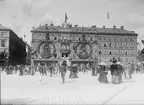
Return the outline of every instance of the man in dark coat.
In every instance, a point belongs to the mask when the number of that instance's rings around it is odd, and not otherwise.
[[[113,79],[114,71],[117,69],[116,60],[113,60],[113,64],[111,66],[110,64],[110,69],[112,77],[112,81]]]
[[[93,63],[91,69],[92,67],[92,76],[96,76],[95,70],[96,72],[95,67],[95,65]]]
[[[60,67],[60,70],[62,81],[63,84],[65,81],[66,68],[67,66],[66,62],[64,61]]]

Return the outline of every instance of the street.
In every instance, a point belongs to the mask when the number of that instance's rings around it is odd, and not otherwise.
[[[49,76],[45,76],[43,77],[43,81],[40,85],[39,80],[39,76],[37,75],[31,76],[27,75],[23,76],[19,76],[15,74],[11,75],[1,74],[1,104],[23,104],[27,105],[36,104],[51,104],[55,105],[56,104],[60,104],[65,105],[63,104],[69,105],[69,104],[73,105],[78,104],[76,105],[85,104],[95,104],[93,105],[100,104],[104,105],[111,104],[125,104],[123,105],[133,104],[137,105],[140,104],[144,104],[144,74],[134,74],[132,79],[130,80],[124,80],[122,84],[116,84],[118,85],[111,84],[111,78],[110,73],[108,76],[109,84],[100,84],[97,79],[98,79],[98,76],[91,76],[91,72],[85,74],[81,73],[78,74],[79,78],[77,79],[70,79],[68,78],[69,74],[69,72],[67,72],[66,79],[66,83],[62,84],[62,81],[60,76],[55,76],[51,77]]]

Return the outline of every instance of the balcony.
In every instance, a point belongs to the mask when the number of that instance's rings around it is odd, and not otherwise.
[[[63,53],[68,53],[68,54],[72,51],[69,49],[60,49],[60,52]]]

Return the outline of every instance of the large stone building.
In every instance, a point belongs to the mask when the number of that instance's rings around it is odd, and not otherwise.
[[[49,25],[46,24],[32,29],[32,44],[33,54],[32,59],[33,57],[34,62],[61,62],[62,60],[66,60],[71,63],[74,62],[84,63],[96,61],[109,63],[113,58],[117,59],[117,61],[124,63],[136,63],[137,49],[137,34],[133,31],[131,31],[125,30],[123,26],[122,25],[119,29],[115,26],[112,28],[106,28],[104,25],[103,28],[99,28],[95,26],[89,27],[80,27],[77,25],[73,26],[65,22],[62,26],[54,26],[53,24]]]
[[[25,62],[26,53],[25,46],[26,46],[22,39],[21,39],[9,28],[7,28],[3,26],[0,23],[0,65],[7,65],[12,64],[10,65],[20,64],[24,64]]]

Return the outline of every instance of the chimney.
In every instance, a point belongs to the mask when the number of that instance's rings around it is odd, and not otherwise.
[[[121,30],[125,29],[124,28],[124,26],[121,26]]]
[[[114,24],[113,28],[116,29],[116,26]]]
[[[36,27],[31,27],[34,29]]]
[[[102,27],[105,29],[105,26]]]

